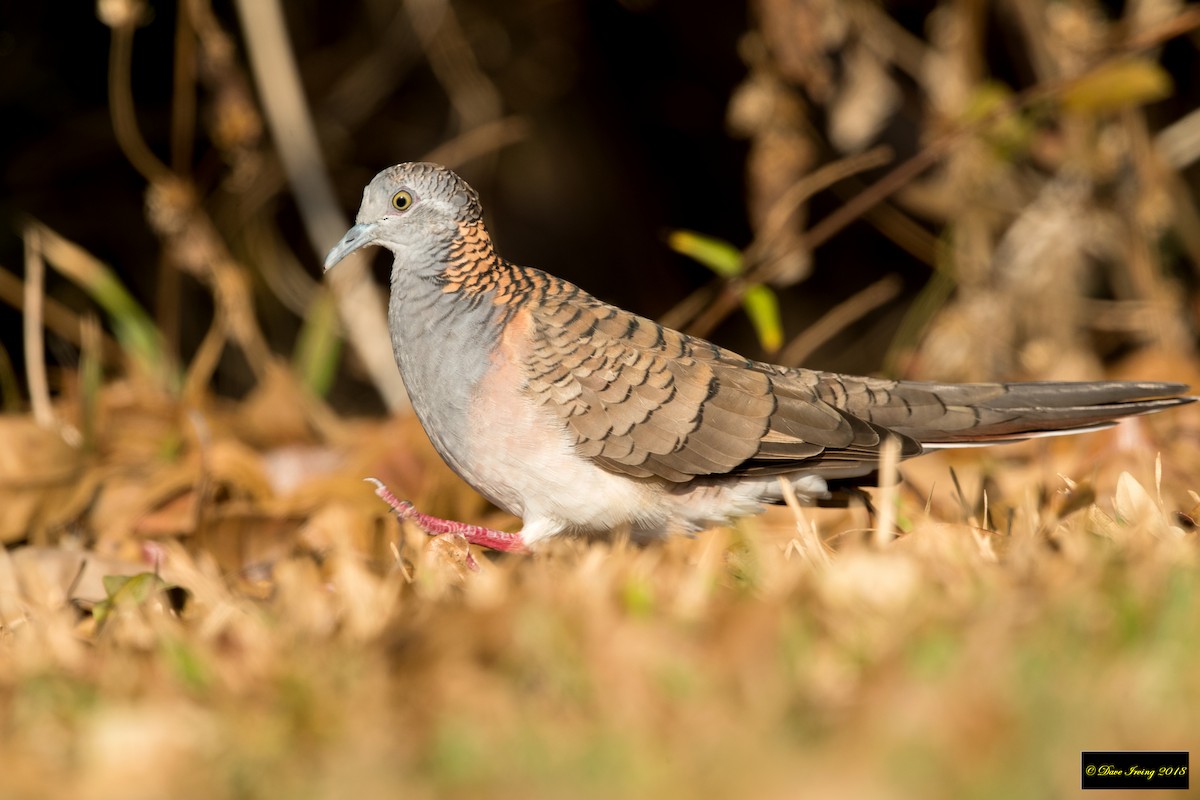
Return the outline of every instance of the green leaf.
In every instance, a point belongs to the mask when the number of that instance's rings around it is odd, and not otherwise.
[[[118,606],[132,606],[141,604],[167,586],[166,582],[159,576],[151,572],[143,572],[133,576],[117,575],[107,575],[102,577],[102,584],[107,595],[106,599],[96,604],[92,611],[93,618],[100,624]]]
[[[1101,113],[1153,102],[1168,97],[1173,92],[1173,84],[1170,76],[1158,63],[1146,58],[1130,58],[1105,65],[1082,77],[1063,92],[1062,103],[1069,111]]]
[[[741,251],[728,242],[688,230],[675,230],[668,236],[668,245],[675,251],[688,256],[705,265],[721,277],[728,279],[737,278],[743,272],[744,262]],[[747,286],[743,293],[742,304],[753,325],[761,345],[769,352],[776,352],[783,344],[783,332],[777,295],[765,285],[756,285]]]
[[[102,578],[102,582],[109,600],[116,602],[124,602],[129,601],[136,604],[143,602],[155,592],[166,585],[162,578],[152,572],[143,572],[133,576],[107,575]]]
[[[771,354],[778,351],[783,343],[783,330],[778,300],[774,291],[765,285],[758,284],[747,287],[743,294],[742,304],[755,330],[762,347]]]
[[[1009,158],[1028,149],[1035,127],[1031,119],[1016,108],[1004,111],[1006,105],[1012,101],[1014,94],[1010,87],[998,81],[985,81],[975,88],[968,100],[963,116],[964,121],[971,124],[989,120],[980,133],[985,140],[995,148],[1000,156]]]
[[[163,351],[160,335],[153,320],[121,282],[115,272],[97,262],[95,268],[79,283],[106,312],[112,325],[114,334],[127,354],[141,364],[148,374],[167,381],[169,375],[168,358]]]
[[[293,366],[303,385],[318,396],[326,396],[334,383],[341,355],[343,343],[338,330],[337,307],[332,292],[322,290],[316,295],[310,304],[293,353]]]
[[[744,265],[741,251],[728,242],[689,230],[675,230],[668,235],[668,246],[677,252],[690,257],[709,268],[718,275],[725,278],[734,278],[741,274]]]
[[[130,579],[132,576],[120,575],[106,575],[102,577],[102,583],[108,600],[112,601]]]

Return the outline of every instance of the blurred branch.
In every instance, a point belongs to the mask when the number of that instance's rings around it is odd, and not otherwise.
[[[1174,318],[1174,309],[1171,304],[1159,301],[1131,300],[1104,300],[1092,298],[1084,298],[1082,302],[1085,318],[1089,327],[1098,331],[1103,331],[1139,334],[1147,338],[1159,338],[1157,331],[1161,329],[1163,320]]]
[[[27,224],[24,231],[25,268],[23,328],[27,378],[33,416],[39,426],[49,429],[55,428],[56,424],[51,403],[45,364],[45,353],[42,326],[42,299],[44,295],[44,262],[42,258],[40,237],[37,228]]]
[[[197,78],[206,92],[206,126],[210,141],[230,170],[222,182],[236,194],[241,194],[257,184],[265,170],[262,149],[264,134],[262,117],[247,75],[238,57],[237,46],[233,36],[227,32],[213,10],[211,0],[183,0],[183,6],[195,37]],[[283,183],[281,175],[278,185]]]
[[[667,327],[681,330],[710,304],[714,302],[718,294],[725,289],[726,284],[724,280],[714,279],[694,290],[657,319],[660,324]]]
[[[955,280],[949,276],[946,269],[938,268],[933,272],[929,281],[911,304],[892,340],[884,359],[884,374],[893,375],[906,372],[902,360],[909,355],[934,316],[946,303],[956,286]]]
[[[196,39],[190,15],[184,10],[188,0],[178,0],[179,6],[177,15],[174,45],[173,84],[171,97],[170,164],[176,174],[182,175],[191,174],[197,111],[196,82]],[[182,275],[165,260],[160,258],[156,289],[155,316],[158,327],[168,351],[178,354],[180,350],[181,303]]]
[[[90,311],[81,318],[80,340],[81,339],[78,373],[80,408],[79,420],[81,437],[81,445],[85,452],[94,452],[97,442],[98,424],[100,409],[100,396],[103,384],[102,351],[102,327],[96,314]]]
[[[1151,48],[1156,47],[1171,39],[1188,33],[1200,28],[1200,6],[1192,5],[1173,17],[1158,25],[1147,28],[1125,42],[1121,49],[1126,54]]]
[[[392,10],[391,20],[377,27],[379,34],[370,52],[356,58],[342,69],[339,78],[318,106],[318,117],[322,122],[322,129],[344,134],[355,129],[377,109],[395,90],[419,59],[420,51],[406,11],[401,7]]]
[[[499,94],[494,85],[479,68],[477,60],[462,30],[452,6],[448,0],[405,0],[405,7],[432,70],[446,92],[458,117],[461,130],[470,130],[495,120],[500,116],[502,106]],[[244,4],[250,0],[239,0]]]
[[[188,364],[183,383],[182,396],[186,404],[195,407],[200,406],[202,398],[218,366],[221,354],[229,339],[229,327],[226,320],[227,316],[223,308],[219,304],[214,310],[213,317],[209,328]]]
[[[906,213],[890,203],[884,202],[865,212],[864,217],[882,234],[915,258],[932,267],[936,257],[937,237]],[[838,186],[833,191],[838,192]]]
[[[171,164],[176,174],[185,174],[190,171],[196,123],[196,98],[195,75],[196,42],[189,15],[181,9],[177,17],[174,59],[171,116]]]
[[[262,378],[273,356],[258,325],[245,270],[232,258],[197,197],[193,182],[169,169],[149,150],[138,128],[133,105],[130,72],[133,34],[143,15],[144,7],[136,0],[115,1],[98,5],[99,18],[113,29],[109,76],[109,88],[114,130],[125,154],[147,180],[146,213],[149,223],[164,242],[164,249],[175,265],[206,281],[218,305],[225,305],[234,337],[256,376]],[[156,328],[108,268],[83,250],[42,227],[62,259],[57,265],[81,283],[110,314],[119,337],[165,386],[175,384],[166,362]]]
[[[718,280],[714,282],[720,288],[707,305],[702,307],[686,329],[689,334],[705,337],[740,304],[745,288],[770,279],[770,247],[800,205],[817,192],[857,172],[877,167],[886,162],[892,152],[884,146],[859,155],[845,158],[824,166],[801,179],[781,195],[769,211],[761,231],[745,250],[746,271],[735,280]],[[699,307],[697,298],[713,291],[708,287],[701,287],[679,303],[663,317],[662,324],[670,326],[681,326],[688,323],[689,319],[681,319],[683,310]]]
[[[881,58],[893,64],[915,81],[920,82],[926,78],[925,69],[931,56],[930,48],[926,42],[909,31],[886,12],[881,5],[869,1],[847,4],[847,13],[860,20],[856,29],[862,36],[863,42]]]
[[[42,302],[43,323],[45,327],[77,347],[83,346],[80,336],[82,318],[65,305],[51,297],[43,297]],[[10,271],[0,266],[0,301],[5,303],[23,312],[25,307],[24,296],[24,282]],[[102,331],[101,344],[101,354],[105,363],[110,366],[120,364],[122,356],[120,346],[112,337]]]
[[[1126,239],[1125,270],[1135,290],[1135,297],[1142,300],[1157,301],[1166,309],[1171,307],[1174,288],[1166,278],[1158,254],[1159,240],[1169,224],[1166,213],[1155,221],[1135,213],[1129,219]],[[1166,177],[1144,114],[1138,109],[1128,109],[1121,114],[1123,126],[1129,138],[1132,162],[1146,191],[1152,191],[1165,198],[1168,192]],[[1171,347],[1181,352],[1186,350],[1191,337],[1190,331],[1178,315],[1165,313],[1146,332],[1153,332],[1152,342]]]
[[[1154,149],[1159,158],[1170,168],[1166,178],[1166,189],[1170,196],[1175,219],[1173,227],[1190,258],[1193,270],[1200,271],[1200,211],[1187,184],[1179,173],[1200,159],[1200,109],[1189,113],[1160,131],[1154,138]]]
[[[940,137],[921,151],[896,167],[880,179],[818,222],[805,232],[804,237],[810,247],[816,249],[854,221],[936,163],[959,138],[974,130],[976,126],[965,126]]]
[[[425,160],[442,164],[451,168],[456,168],[474,159],[520,141],[529,135],[529,125],[524,118],[517,116],[510,116],[488,122],[466,131],[452,139],[441,144],[424,156]]]
[[[836,305],[792,340],[779,354],[775,362],[785,366],[799,366],[814,352],[840,332],[876,309],[895,298],[904,286],[898,275],[890,274],[873,283]]]
[[[1021,29],[1025,55],[1033,69],[1035,80],[1042,82],[1050,81],[1061,77],[1061,71],[1053,52],[1046,29],[1045,8],[1033,0],[1012,0],[1008,10]]]
[[[738,306],[747,287],[769,278],[769,262],[764,254],[779,224],[786,221],[796,207],[814,194],[855,173],[874,168],[887,161],[891,151],[886,148],[876,148],[858,156],[851,156],[829,164],[806,176],[781,197],[768,216],[768,223],[779,218],[780,223],[764,225],[764,229],[746,249],[746,257],[750,262],[750,268],[736,281],[728,282],[712,304],[699,315],[687,329],[693,336],[707,336]],[[811,251],[824,239],[813,239],[811,230],[802,235],[805,247]]]
[[[307,106],[278,0],[239,0],[236,4],[254,77],[268,123],[312,247],[319,254],[339,240],[351,223],[340,210]],[[347,258],[329,278],[347,335],[387,405],[393,410],[407,408],[407,397],[394,364],[382,295],[372,282],[365,257],[357,254]],[[335,330],[303,332],[301,337],[322,338],[335,336]],[[325,321],[329,317],[318,307],[305,319]],[[332,302],[321,293],[313,303],[322,304]],[[330,352],[330,346],[313,347],[314,352]]]
[[[37,235],[41,251],[45,257],[57,270],[87,293],[107,314],[117,339],[130,360],[145,374],[164,386],[173,385],[175,377],[169,359],[162,349],[157,329],[149,315],[123,285],[111,268],[79,246],[38,221],[30,218],[26,223],[26,231]]]
[[[1014,95],[999,104],[988,114],[960,123],[936,138],[919,151],[803,233],[803,241],[809,250],[814,250],[860,217],[866,214],[942,159],[945,154],[960,142],[1023,108],[1058,97],[1134,53],[1157,46],[1170,39],[1200,27],[1200,7],[1191,7],[1166,22],[1143,31],[1115,47],[1110,55],[1098,61],[1081,74],[1068,79],[1044,81]],[[698,336],[706,336],[738,306],[743,288],[750,283],[740,280],[726,283],[688,328],[688,332]],[[822,169],[838,168],[824,176],[836,175],[841,171],[853,172],[853,164],[836,162]],[[677,305],[675,309],[695,307],[694,297],[690,296]],[[744,276],[752,281],[756,276],[757,264]],[[786,222],[788,205],[781,203],[780,215]],[[833,181],[815,180],[818,170],[812,183],[819,188]],[[674,308],[667,316],[678,317]],[[762,246],[757,239],[750,247]],[[803,195],[803,191],[797,188],[796,195]]]
[[[745,257],[750,266],[746,277],[753,279],[770,280],[770,257],[772,246],[799,208],[818,192],[854,174],[879,167],[889,162],[893,155],[891,149],[885,146],[880,146],[861,154],[847,157],[823,166],[796,182],[778,198],[767,214],[763,224],[755,238],[746,249]],[[817,246],[810,241],[806,241],[810,250]]]
[[[309,312],[321,287],[304,268],[284,240],[275,221],[267,215],[250,215],[245,218],[242,234],[242,243],[250,261],[259,265],[259,275],[270,290],[286,308],[301,318]]]
[[[108,88],[110,108],[115,137],[122,151],[130,162],[147,181],[161,180],[171,172],[162,161],[151,151],[141,134],[137,124],[131,84],[131,64],[134,32],[140,18],[140,6],[129,3],[135,9],[124,15],[107,21],[112,26],[112,45],[110,53],[108,76]]]
[[[1167,164],[1176,170],[1183,170],[1200,158],[1200,108],[1193,111],[1161,130],[1155,137],[1155,146],[1157,151]]]
[[[172,178],[151,184],[147,192],[147,217],[152,227],[164,242],[164,249],[177,267],[187,271],[205,284],[212,293],[215,303],[227,310],[234,339],[256,377],[262,380],[269,365],[275,358],[258,323],[250,282],[246,270],[231,254],[212,221],[195,195],[194,186],[184,178]]]

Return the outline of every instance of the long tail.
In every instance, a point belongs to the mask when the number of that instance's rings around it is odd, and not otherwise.
[[[1106,381],[1102,382],[1041,382],[998,384],[943,384],[901,381],[891,386],[887,403],[864,414],[870,421],[884,425],[921,443],[926,450],[947,447],[993,444],[1045,436],[1071,434],[1113,426],[1121,418],[1152,413],[1196,401],[1197,397],[1185,396],[1188,386],[1175,383]],[[859,412],[852,401],[846,408],[853,413]]]

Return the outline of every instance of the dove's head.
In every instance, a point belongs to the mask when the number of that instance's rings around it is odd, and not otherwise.
[[[327,271],[352,252],[370,245],[384,246],[398,254],[430,249],[451,241],[459,235],[460,225],[478,222],[481,212],[477,194],[468,184],[453,172],[439,165],[422,162],[410,162],[388,168],[376,175],[365,189],[355,224],[327,255],[323,268]]]

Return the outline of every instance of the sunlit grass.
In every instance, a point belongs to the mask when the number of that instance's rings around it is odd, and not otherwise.
[[[1014,505],[1011,527],[988,532],[952,513],[928,515],[917,491],[901,491],[899,513],[912,530],[883,547],[873,544],[861,512],[805,512],[835,549],[827,561],[804,557],[793,517],[783,508],[730,529],[648,547],[566,542],[532,558],[482,559],[481,573],[463,570],[460,549],[386,522],[383,537],[399,544],[400,562],[350,528],[385,524],[379,511],[328,501],[319,522],[269,534],[293,543],[256,569],[256,583],[217,567],[206,547],[166,543],[161,569],[165,581],[188,589],[182,609],[149,584],[109,584],[110,599],[88,613],[65,601],[72,570],[58,567],[60,548],[0,555],[4,627],[0,650],[0,771],[10,792],[84,797],[677,796],[1060,797],[1078,788],[1078,751],[1091,748],[1191,749],[1200,735],[1188,711],[1200,698],[1198,671],[1200,578],[1195,537],[1168,498],[1159,506],[1153,463],[1144,453],[1118,452],[1093,487],[1098,499],[1057,519],[1057,490],[1029,480],[1028,453],[1005,461],[1008,477],[988,500],[994,509]],[[968,496],[989,459],[959,459],[955,467]],[[933,505],[957,509],[945,463],[916,474],[945,476]],[[99,572],[150,571],[135,560],[102,562]],[[1186,496],[1186,486],[1162,485],[1163,497]],[[1082,444],[1055,453],[1067,463]]]

